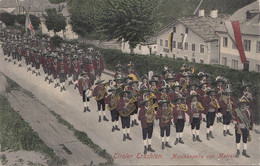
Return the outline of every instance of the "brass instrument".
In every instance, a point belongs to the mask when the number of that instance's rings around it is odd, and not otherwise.
[[[223,96],[222,99],[227,106],[227,107],[231,112],[232,110],[232,105],[233,103],[230,99],[229,97],[229,99],[225,96]]]
[[[155,113],[156,115],[155,109],[155,105],[153,104],[152,106],[151,104],[145,114],[146,118],[146,122],[148,123],[152,123],[155,118]]]
[[[249,130],[250,126],[250,122],[249,119],[245,116],[240,108],[239,108],[235,110],[237,111],[236,112],[238,116],[242,122],[245,126],[245,128],[249,131],[251,130]],[[248,138],[249,143],[251,141],[251,137],[249,132]],[[241,130],[239,126],[237,126],[239,130],[240,129]]]
[[[148,101],[149,99],[149,103],[151,106],[152,104],[154,108],[159,107],[158,103],[153,101],[155,98],[156,100],[156,97],[153,92],[150,92],[150,94],[147,99]]]
[[[109,82],[106,83],[105,82],[101,88],[101,90],[99,90],[99,92],[95,99],[97,101],[99,101],[103,99],[106,92],[106,87],[109,86]]]
[[[124,110],[119,112],[120,116],[125,117],[129,116],[136,108],[136,105],[134,103],[138,100],[134,97],[132,97],[131,100],[129,100],[127,105],[126,105]]]
[[[120,99],[120,96],[118,92],[115,96],[114,94],[114,96],[110,103],[109,103],[107,107],[109,111],[111,111],[115,109],[116,109],[118,103]]]
[[[165,100],[168,100],[168,96],[167,93],[164,93],[162,97],[164,101]]]
[[[180,104],[179,107],[180,110],[185,112],[188,111],[188,108],[186,104]]]
[[[197,109],[200,111],[204,111],[204,108],[201,103],[197,101],[196,104]]]
[[[213,99],[210,101],[213,102],[213,107],[219,109],[220,107],[220,106],[216,98],[214,96]]]
[[[163,123],[168,123],[173,116],[173,113],[172,108],[174,108],[170,105],[167,109],[162,116],[162,118],[161,119]]]
[[[243,95],[244,96],[240,97],[246,100],[249,102],[253,101],[254,99],[254,98],[250,92],[248,91],[244,92],[243,91]]]

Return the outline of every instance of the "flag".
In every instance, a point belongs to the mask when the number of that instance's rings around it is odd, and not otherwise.
[[[240,57],[242,63],[245,63],[246,59],[245,53],[244,50],[242,41],[241,32],[240,28],[239,21],[235,21],[229,22],[231,21],[226,21],[225,24],[226,29],[232,41],[236,46],[238,50]]]
[[[181,49],[184,49],[185,41],[186,43],[187,34],[185,33],[186,34],[182,34],[182,44]]]
[[[174,33],[172,32],[170,33],[169,34],[169,44],[168,42],[169,47],[169,51],[172,52],[172,42]]]
[[[32,23],[31,23],[29,15],[26,16],[25,29],[30,29],[33,34],[35,34],[35,33]]]

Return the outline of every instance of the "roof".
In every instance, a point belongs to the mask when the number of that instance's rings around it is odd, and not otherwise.
[[[142,45],[150,45],[157,44],[157,40],[156,37],[148,37],[145,42],[141,42]]]
[[[240,23],[240,29],[242,34],[255,35],[260,35],[260,22],[259,1],[256,1],[238,10],[231,16],[227,19],[225,20],[230,21],[239,21]],[[223,24],[218,28],[217,27],[216,32],[227,32],[224,24]],[[250,13],[253,13],[253,15],[251,19],[246,19],[246,14],[249,10]]]
[[[13,8],[17,7],[17,5],[16,0],[0,0],[0,8]]]
[[[161,29],[157,34],[157,35],[163,32],[169,28],[170,28],[178,23],[180,23],[184,25],[184,26],[188,28],[196,34],[206,41],[210,41],[217,40],[218,38],[218,37],[215,33],[215,29],[219,27],[221,25],[222,21],[222,19],[224,19],[229,15],[220,15],[216,18],[213,18],[209,16],[201,17],[197,17],[197,16],[185,18],[185,17],[174,20],[170,23]],[[219,17],[221,16],[222,18]]]

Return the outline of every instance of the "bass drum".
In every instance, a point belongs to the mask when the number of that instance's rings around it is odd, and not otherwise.
[[[94,97],[93,96],[93,90],[91,89],[87,89],[89,90],[86,90],[85,96],[88,98]]]

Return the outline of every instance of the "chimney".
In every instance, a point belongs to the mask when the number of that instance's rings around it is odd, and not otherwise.
[[[211,11],[210,12],[210,17],[215,18],[219,17],[218,16],[218,10],[213,10]]]
[[[199,10],[199,15],[197,16],[201,17],[204,17],[205,15],[205,10]]]

